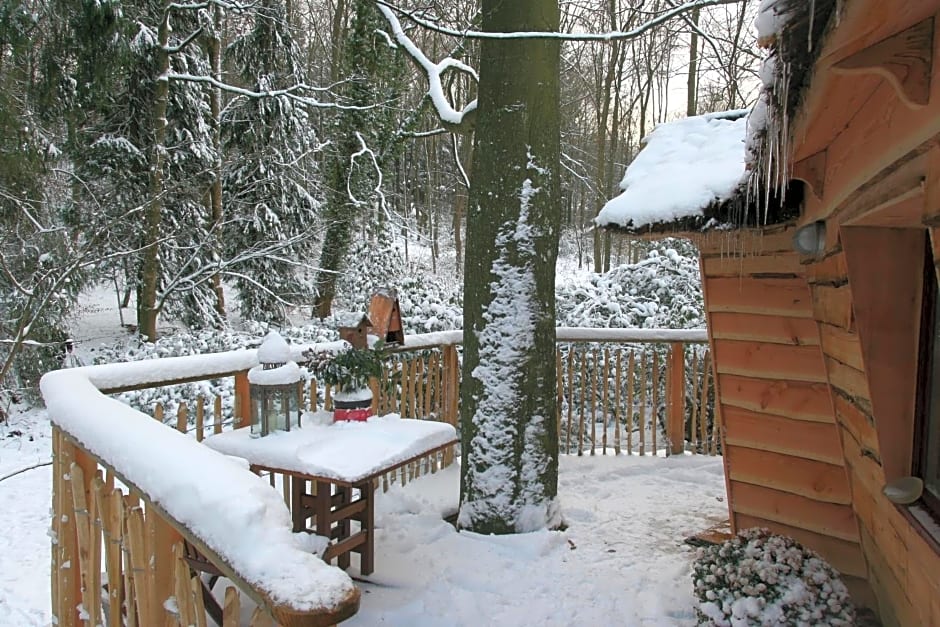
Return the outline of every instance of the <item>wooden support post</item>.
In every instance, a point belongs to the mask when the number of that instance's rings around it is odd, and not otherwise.
[[[685,397],[685,369],[684,344],[680,342],[674,342],[671,346],[671,351],[669,363],[670,377],[670,388],[669,393],[670,397],[669,410],[667,417],[667,432],[670,443],[669,454],[674,455],[682,454],[684,449]]]
[[[204,439],[205,417],[205,400],[202,395],[197,396],[196,415],[196,440],[200,442]]]
[[[177,420],[176,427],[178,431],[185,434],[188,429],[188,408],[186,402],[180,402],[177,413]]]
[[[240,372],[235,375],[235,400],[234,423],[234,428],[249,427],[251,422],[250,384],[248,380],[247,371]]]

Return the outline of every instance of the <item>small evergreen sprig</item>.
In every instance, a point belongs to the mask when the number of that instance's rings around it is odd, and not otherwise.
[[[334,386],[341,392],[350,392],[368,387],[370,378],[381,378],[385,355],[379,342],[374,348],[358,349],[352,348],[336,353],[325,351],[304,353],[309,360],[308,367],[320,382]]]

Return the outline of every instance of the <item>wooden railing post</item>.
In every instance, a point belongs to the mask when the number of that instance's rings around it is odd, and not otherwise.
[[[685,388],[686,384],[685,373],[684,343],[678,342],[672,342],[671,347],[668,378],[669,384],[669,400],[667,418],[667,432],[669,440],[669,453],[673,455],[682,454],[684,450],[685,420]]]
[[[442,347],[443,376],[442,389],[443,421],[456,427],[458,420],[458,412],[459,386],[460,377],[456,346],[451,344]],[[444,452],[443,467],[449,466],[454,460],[454,450],[452,446]]]
[[[248,378],[247,371],[240,372],[235,375],[235,387],[234,428],[237,428],[250,426],[251,422],[250,388]]]

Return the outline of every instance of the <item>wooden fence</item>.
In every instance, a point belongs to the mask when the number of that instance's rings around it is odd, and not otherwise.
[[[52,584],[53,610],[59,625],[205,625],[207,612],[225,626],[240,624],[240,603],[246,594],[257,607],[249,625],[329,625],[353,614],[358,606],[358,596],[328,610],[302,611],[271,601],[162,508],[144,497],[132,477],[118,475],[108,460],[96,457],[53,419],[53,517]],[[720,417],[713,413],[711,363],[703,332],[560,330],[556,356],[559,445],[563,452],[579,454],[636,454],[719,453]],[[459,343],[451,333],[446,343],[413,338],[390,353],[382,381],[373,381],[374,409],[377,413],[395,412],[408,419],[440,420],[458,426],[460,374]],[[200,441],[208,434],[249,424],[247,369],[251,360],[242,354],[211,368],[189,358],[180,358],[186,374],[172,381],[161,380],[144,364],[124,364],[119,377],[111,369],[96,388],[106,393],[226,377],[235,378],[234,418],[224,419],[222,397],[200,397],[172,408],[154,407],[153,417]],[[382,479],[384,489],[453,463],[453,449],[416,462]],[[307,410],[331,409],[331,390],[311,381],[305,392]],[[235,584],[219,599],[204,590],[199,572],[223,575]],[[268,478],[290,504],[290,479],[272,474]]]
[[[53,429],[53,500],[51,561],[53,613],[59,626],[92,625],[143,627],[154,625],[207,626],[207,611],[223,627],[240,625],[243,592],[256,604],[248,624],[252,627],[266,627],[275,625],[320,627],[333,624],[353,614],[358,606],[358,597],[333,612],[296,610],[288,604],[273,603],[244,579],[183,526],[142,495],[127,478],[119,476],[104,460],[96,458],[55,425]],[[221,605],[204,585],[199,572],[223,575],[238,586],[227,586]]]
[[[569,454],[647,455],[689,453],[713,455],[720,453],[720,418],[715,409],[711,357],[702,331],[592,330],[572,329],[560,333],[556,354],[559,451]],[[460,345],[418,342],[390,349],[382,380],[373,382],[373,409],[377,414],[398,413],[404,418],[444,421],[459,428]],[[247,372],[236,373],[234,420],[223,421],[221,398],[215,397],[211,403],[200,397],[191,409],[185,402],[177,406],[175,416],[165,416],[162,405],[155,406],[154,416],[202,439],[204,434],[250,424]],[[305,408],[332,410],[332,389],[311,380],[305,394]],[[453,451],[448,450],[442,458],[416,463],[413,475],[452,463]]]

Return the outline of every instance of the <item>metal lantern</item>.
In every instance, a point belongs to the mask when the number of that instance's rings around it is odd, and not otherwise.
[[[253,368],[248,372],[251,408],[251,437],[265,436],[277,431],[289,431],[300,427],[302,384],[303,375],[298,365],[290,359],[290,349],[286,341],[276,332],[272,331],[267,335],[258,351],[260,365]]]

